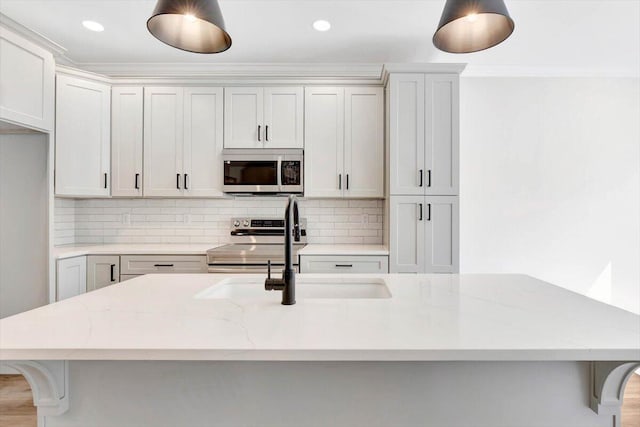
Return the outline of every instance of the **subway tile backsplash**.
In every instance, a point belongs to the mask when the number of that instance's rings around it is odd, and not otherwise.
[[[229,218],[237,216],[251,216],[282,217],[286,203],[286,197],[239,197],[234,199],[69,199],[57,198],[55,204],[55,244],[154,243],[204,243],[219,244],[229,242]],[[382,244],[383,200],[301,199],[299,203],[301,216],[307,218],[308,242],[320,244]]]

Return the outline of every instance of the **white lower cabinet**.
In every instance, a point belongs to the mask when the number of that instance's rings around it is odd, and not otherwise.
[[[87,281],[86,286],[87,292],[111,285],[119,282],[120,257],[116,255],[115,256],[107,255],[96,255],[87,257]]]
[[[120,259],[121,261],[121,267],[120,271],[122,275],[138,275],[158,273],[206,273],[208,268],[206,255],[122,255]]]
[[[456,273],[459,269],[459,209],[457,196],[391,196],[389,202],[389,219],[390,273]]]
[[[63,259],[57,261],[56,288],[56,300],[60,301],[78,295],[85,293],[87,290],[87,276],[86,272],[87,262],[85,256]]]
[[[378,273],[383,274],[388,273],[388,256],[359,255],[300,255],[300,273],[333,273],[342,274],[346,273],[357,274],[373,274]]]

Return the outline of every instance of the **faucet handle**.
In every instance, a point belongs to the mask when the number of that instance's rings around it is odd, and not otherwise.
[[[271,279],[271,260],[268,260],[267,266],[268,268],[268,275],[267,279]]]

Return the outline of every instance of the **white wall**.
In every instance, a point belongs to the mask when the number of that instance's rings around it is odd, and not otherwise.
[[[461,272],[508,272],[525,273],[640,314],[640,78],[461,78]]]
[[[0,134],[0,318],[38,307],[47,303],[49,295],[48,269],[49,227],[48,148],[46,135],[38,134],[30,134],[14,135]]]
[[[254,216],[283,217],[287,199],[283,197],[239,197],[235,199],[67,199],[56,199],[55,216],[55,241],[56,245],[74,243],[225,243],[229,241],[230,221],[232,217]],[[308,242],[313,243],[377,244],[382,243],[383,211],[383,200],[345,200],[341,199],[319,200],[300,200],[301,215],[308,219]]]

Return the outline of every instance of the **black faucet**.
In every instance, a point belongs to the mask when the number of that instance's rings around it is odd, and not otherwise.
[[[296,242],[300,242],[300,225],[297,201],[295,195],[289,195],[288,202],[285,213],[285,228],[284,232],[285,240],[284,244],[285,264],[281,279],[271,279],[270,261],[268,265],[268,277],[265,281],[265,290],[282,290],[282,305],[291,305],[295,304],[295,271],[292,258],[293,249],[292,236]]]

